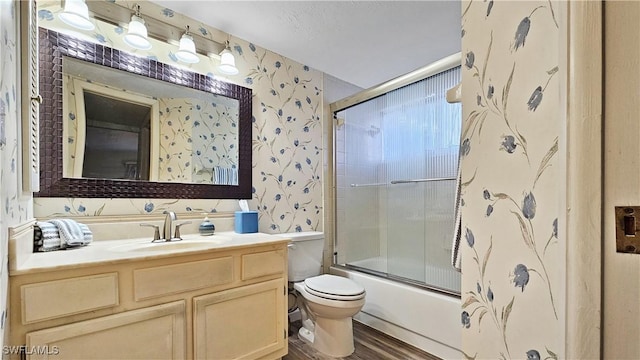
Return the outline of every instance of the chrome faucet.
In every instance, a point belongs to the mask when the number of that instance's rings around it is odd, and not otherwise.
[[[173,221],[177,220],[177,217],[174,211],[165,211],[166,215],[163,227],[163,234],[162,238],[166,241],[170,241],[171,240],[173,236],[172,235]]]
[[[164,213],[166,214],[165,219],[163,226],[163,230],[162,237],[160,237],[159,226],[155,224],[150,224],[146,223],[140,224],[140,226],[151,227],[155,228],[154,237],[152,242],[161,241],[165,242],[172,241],[178,241],[182,239],[180,232],[180,228],[182,225],[191,224],[191,221],[185,221],[181,223],[174,223],[177,219],[177,215],[172,211],[165,211]],[[175,235],[172,236],[172,233],[175,228]]]

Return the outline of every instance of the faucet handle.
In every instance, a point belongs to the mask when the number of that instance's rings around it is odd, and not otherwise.
[[[175,234],[174,239],[177,239],[182,240],[180,232],[180,227],[183,225],[190,224],[193,222],[189,221],[187,221],[177,224],[175,224]]]
[[[152,227],[155,229],[154,232],[154,237],[152,242],[159,241],[160,239],[159,226],[157,225],[145,223],[141,223],[140,226],[143,227]]]

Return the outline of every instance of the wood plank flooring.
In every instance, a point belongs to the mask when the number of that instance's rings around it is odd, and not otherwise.
[[[349,356],[341,359],[348,360],[439,360],[441,359],[370,327],[355,321],[353,323],[355,352]],[[316,351],[309,345],[298,338],[298,330],[301,325],[300,321],[296,321],[291,324],[289,334],[289,351],[287,355],[281,359],[286,360],[326,360],[335,359]]]

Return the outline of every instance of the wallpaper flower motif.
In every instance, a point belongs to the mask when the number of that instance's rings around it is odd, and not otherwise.
[[[461,148],[464,204],[462,208],[463,229],[466,240],[462,260],[463,283],[462,306],[463,351],[466,358],[509,358],[557,359],[562,348],[563,321],[557,312],[564,305],[558,301],[563,272],[557,229],[559,191],[556,174],[559,127],[556,119],[561,116],[559,102],[559,82],[555,75],[559,70],[558,38],[559,32],[552,1],[514,2],[487,2],[465,1],[463,5],[463,84],[463,127]]]
[[[187,66],[192,70],[251,88],[253,92],[252,138],[253,142],[253,198],[250,202],[250,208],[259,210],[259,231],[272,233],[296,231],[322,230],[323,209],[321,180],[323,151],[322,132],[322,73],[243,40],[230,36],[230,46],[235,56],[239,74],[225,77],[211,72],[217,64],[210,58],[203,59],[200,63]],[[89,216],[123,214],[154,214],[169,209],[180,212],[205,211],[224,212],[239,210],[235,200],[118,199],[68,199],[34,198],[35,215],[39,217],[56,216]],[[123,28],[96,21],[96,29],[83,35],[112,47],[150,57],[164,63],[175,64],[174,46],[153,40],[153,47],[150,51],[130,50],[122,41]],[[144,12],[155,12],[173,24],[182,28],[188,24],[205,36],[213,37],[214,30],[208,26],[153,3],[146,3]],[[40,26],[56,30],[63,26],[55,15],[60,11],[60,2],[44,0],[38,2]],[[224,145],[216,146],[219,152],[224,149],[231,158],[233,149]],[[115,1],[133,7],[133,2]]]
[[[160,107],[160,132],[159,181],[206,183],[212,184],[212,171],[215,166],[220,166],[231,169],[237,169],[238,153],[238,129],[237,125],[238,113],[238,107],[233,107],[223,101],[205,101],[198,99],[167,98],[159,99]]]

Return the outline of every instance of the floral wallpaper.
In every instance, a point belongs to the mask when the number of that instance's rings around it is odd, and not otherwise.
[[[323,149],[322,130],[322,73],[241,39],[230,36],[230,44],[240,74],[224,77],[215,70],[218,61],[210,57],[201,57],[200,63],[186,66],[192,70],[251,88],[253,92],[253,181],[253,196],[249,208],[259,210],[259,231],[271,233],[314,230],[322,230],[322,219],[323,215],[321,182]],[[239,210],[238,202],[231,200],[123,199],[34,198],[34,210],[36,217],[61,216],[90,216],[124,214],[143,214],[160,213],[168,208],[178,212],[205,211],[217,212]],[[96,29],[92,31],[80,31],[75,34],[112,47],[130,51],[121,39],[125,29],[95,20]],[[215,30],[171,10],[149,2],[143,2],[142,12],[160,14],[167,21],[182,28],[187,24],[204,36],[209,36]],[[38,1],[38,21],[41,26],[61,31],[66,28],[57,18],[56,14],[60,11],[60,1]],[[131,52],[150,57],[169,64],[182,66],[175,57],[175,46],[152,40],[153,48],[147,51],[136,50]],[[114,1],[132,9],[136,2]]]
[[[215,101],[206,101],[199,99],[168,98],[160,100],[160,148],[159,177],[160,181],[205,183],[212,184],[212,170],[216,166],[232,169],[237,169],[238,153],[238,133],[237,120],[239,115],[237,101],[235,107],[223,98]]]
[[[8,227],[20,224],[31,218],[33,212],[31,194],[23,193],[21,189],[20,164],[19,132],[20,124],[20,98],[18,86],[18,78],[20,57],[17,51],[18,38],[17,23],[17,2],[9,0],[0,0],[0,145],[0,201],[1,207],[0,214],[0,289],[1,293],[0,300],[0,343],[5,339],[3,334],[7,331],[5,318],[8,290]]]
[[[461,149],[463,242],[462,265],[463,276],[461,318],[463,351],[467,359],[562,359],[564,350],[563,287],[565,262],[562,256],[563,239],[558,236],[559,199],[561,192],[557,153],[561,113],[558,42],[560,31],[555,11],[558,5],[555,1],[501,2],[487,1],[462,1],[463,103],[463,128]]]

